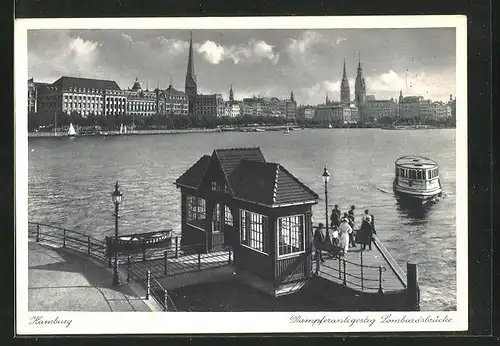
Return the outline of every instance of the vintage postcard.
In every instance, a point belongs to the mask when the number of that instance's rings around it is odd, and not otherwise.
[[[308,17],[33,19],[15,20],[16,332],[20,335],[85,334],[298,333],[418,331],[467,331],[468,318],[467,219],[467,121],[466,16],[384,16],[380,17]]]

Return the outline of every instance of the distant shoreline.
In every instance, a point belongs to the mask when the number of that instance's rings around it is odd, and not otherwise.
[[[235,132],[248,132],[273,131],[277,131],[286,129],[286,126],[278,125],[280,126],[250,126],[235,128],[196,129],[159,129],[137,130],[122,134],[118,131],[104,131],[88,134],[77,134],[76,137],[99,136],[105,137],[110,136],[123,136],[146,135],[176,134],[197,133]],[[455,127],[438,127],[434,126],[420,127],[413,127],[411,126],[399,128],[384,128],[380,126],[371,126],[355,125],[353,126],[335,126],[331,128],[313,126],[303,127],[310,129],[379,129],[391,131],[412,130],[448,129],[455,129]],[[52,132],[28,132],[28,138],[32,138],[65,137],[69,137],[65,131],[61,131],[56,133]],[[297,129],[298,130],[303,128],[300,126],[292,126],[291,130]]]

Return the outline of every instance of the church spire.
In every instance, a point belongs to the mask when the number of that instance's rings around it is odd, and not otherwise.
[[[290,99],[293,103],[294,102],[294,98],[293,89],[291,92]]]
[[[196,84],[195,72],[194,67],[193,55],[192,42],[192,32],[190,32],[190,41],[189,50],[188,61],[187,72],[187,76],[190,76]]]
[[[358,63],[357,74],[355,84],[355,102],[358,107],[362,106],[365,102],[366,94],[366,89],[365,80],[363,76],[363,72],[361,64],[360,53],[358,50]]]
[[[194,111],[195,100],[197,93],[197,85],[195,72],[194,67],[193,49],[192,36],[192,31],[190,34],[190,43],[189,48],[188,63],[186,76],[185,83],[185,93],[188,98],[189,102],[189,113],[193,115]]]
[[[231,101],[234,101],[234,97],[233,92],[232,83],[230,86],[229,96],[229,100]]]
[[[350,89],[349,82],[347,76],[345,59],[344,57],[343,71],[343,75],[341,85],[341,102],[344,103],[350,103]]]

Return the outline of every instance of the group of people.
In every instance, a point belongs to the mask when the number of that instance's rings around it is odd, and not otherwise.
[[[353,204],[349,211],[342,214],[342,213],[338,205],[335,205],[331,213],[330,218],[331,225],[330,240],[324,232],[324,225],[320,223],[314,234],[314,244],[327,243],[335,245],[341,249],[345,255],[351,247],[356,248],[356,243],[360,244],[363,250],[366,250],[366,245],[371,251],[373,236],[373,234],[376,234],[374,223],[374,216],[366,209],[363,216],[360,228],[355,232],[355,207]],[[320,249],[316,246],[320,261],[324,263],[324,260]]]

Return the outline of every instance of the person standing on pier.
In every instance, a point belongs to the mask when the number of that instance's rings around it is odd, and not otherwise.
[[[323,232],[323,223],[319,223],[318,226],[315,231],[314,235],[313,242],[315,249],[315,258],[320,260],[323,264],[325,261],[322,255],[321,247],[325,242],[325,235]]]
[[[349,240],[350,236],[348,235],[352,234],[352,229],[349,224],[349,221],[347,217],[343,217],[340,223],[340,225],[338,229],[339,231],[339,247],[343,249],[344,255],[348,252],[349,246]]]
[[[338,244],[338,228],[340,224],[341,214],[341,212],[338,205],[336,204],[333,209],[330,218],[333,232],[332,233],[333,241],[334,239],[333,244],[336,245]]]
[[[371,214],[369,213],[369,209],[367,209],[363,212],[365,213],[365,217],[368,216],[370,217],[371,221],[371,223],[373,234],[376,234],[374,223],[374,218],[373,214]]]
[[[373,229],[372,225],[371,216],[366,214],[362,222],[358,235],[358,241],[363,245],[361,245],[363,250],[365,250],[367,244],[369,247],[370,251],[372,246],[371,246],[373,235]]]
[[[348,213],[348,218],[349,226],[351,227],[351,231],[349,234],[349,245],[355,248],[356,247],[354,239],[354,235],[355,219],[354,213],[355,207],[356,206],[352,205],[351,208]]]

